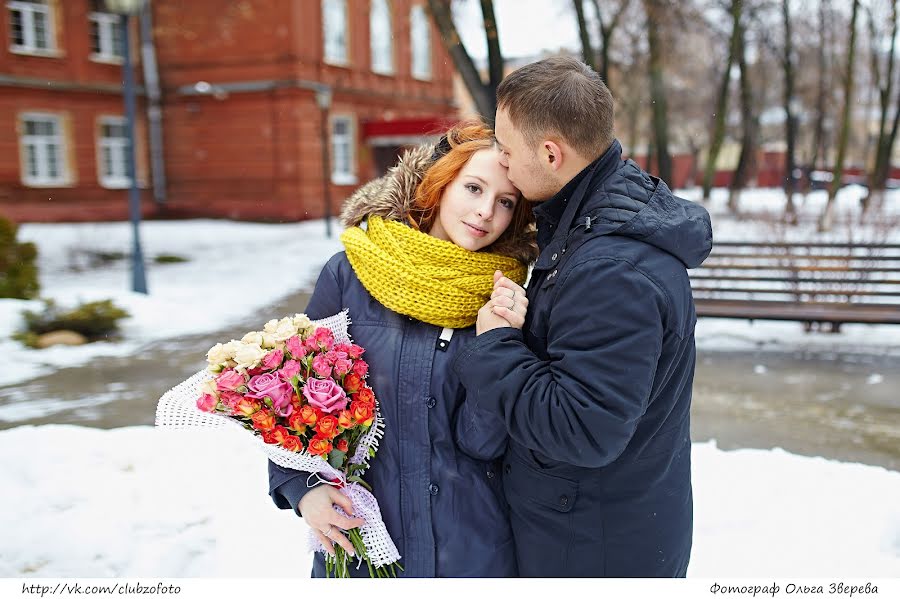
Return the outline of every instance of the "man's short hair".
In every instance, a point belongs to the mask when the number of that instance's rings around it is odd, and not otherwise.
[[[580,61],[567,56],[555,56],[522,67],[512,72],[502,81],[497,90],[497,105],[506,111],[512,123],[523,135],[526,142],[533,147],[548,135],[557,135],[586,158],[595,159],[605,152],[614,139],[614,102],[610,91],[598,73]]]

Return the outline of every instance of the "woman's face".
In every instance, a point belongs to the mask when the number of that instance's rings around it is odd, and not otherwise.
[[[507,177],[507,169],[499,163],[499,150],[491,148],[480,150],[473,154],[454,180],[444,190],[438,209],[438,214],[429,233],[433,236],[453,243],[471,251],[478,251],[495,242],[511,223],[515,207],[520,200],[519,193]]]

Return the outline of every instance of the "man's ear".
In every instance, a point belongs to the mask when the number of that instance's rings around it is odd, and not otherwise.
[[[541,142],[541,153],[545,163],[549,166],[550,170],[555,171],[559,171],[562,167],[564,155],[562,147],[557,142],[550,140],[545,140]]]

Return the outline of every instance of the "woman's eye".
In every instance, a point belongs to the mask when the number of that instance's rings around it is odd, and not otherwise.
[[[509,209],[513,209],[515,207],[515,203],[511,200],[507,198],[501,198],[500,200],[500,204],[504,207]]]
[[[471,193],[475,194],[480,193],[481,189],[478,185],[474,184],[466,184],[465,188]]]

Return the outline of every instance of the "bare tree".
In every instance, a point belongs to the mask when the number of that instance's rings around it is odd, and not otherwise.
[[[900,122],[900,94],[897,100],[898,104],[894,109],[893,121],[888,129],[889,114],[892,101],[894,77],[895,43],[898,31],[897,0],[892,0],[890,7],[890,41],[883,73],[880,58],[880,48],[883,38],[876,32],[875,18],[871,10],[868,11],[871,48],[871,58],[873,82],[879,94],[880,114],[875,161],[868,178],[869,188],[868,194],[863,200],[863,212],[867,212],[872,206],[881,204],[890,168],[892,152]]]
[[[650,96],[652,105],[653,139],[657,159],[656,164],[658,176],[664,180],[671,183],[672,179],[672,161],[668,144],[668,114],[664,75],[664,66],[662,41],[660,35],[666,21],[666,0],[642,0],[646,16],[646,28],[649,51],[649,62]]]
[[[837,193],[841,185],[844,164],[850,129],[852,97],[854,86],[854,66],[856,39],[856,23],[859,6],[859,0],[853,0],[850,27],[850,34],[847,51],[847,60],[844,81],[844,101],[837,150],[837,155],[833,171],[833,177],[829,190],[827,202],[819,221],[819,232],[830,231],[833,222],[834,202]]]
[[[741,192],[745,188],[751,174],[755,169],[759,125],[754,102],[754,96],[750,73],[746,57],[746,31],[743,22],[740,18],[735,26],[738,30],[737,38],[736,59],[740,75],[740,102],[742,135],[739,159],[729,187],[728,207],[733,214],[738,212]]]
[[[713,128],[704,171],[703,186],[703,200],[705,201],[709,199],[717,162],[725,136],[726,114],[728,107],[728,99],[730,90],[731,72],[735,57],[739,49],[739,41],[741,12],[742,4],[741,0],[731,0],[730,11],[732,19],[732,31],[730,36],[728,57],[720,81],[714,114]]]
[[[604,5],[612,5],[612,13],[609,19],[605,17],[599,0],[592,0],[596,21],[596,29],[599,47],[595,49],[590,39],[588,21],[584,8],[584,0],[572,0],[578,24],[583,60],[600,74],[605,83],[611,88],[610,81],[611,68],[610,57],[610,51],[613,41],[613,36],[622,21],[623,16],[631,4],[631,0],[617,0],[613,2],[605,2]]]
[[[796,117],[793,110],[795,95],[794,57],[792,23],[788,0],[782,0],[782,13],[784,29],[784,43],[781,64],[784,76],[783,95],[783,105],[785,113],[785,127],[786,145],[785,174],[783,183],[786,197],[785,211],[788,222],[797,222],[797,211],[794,202],[795,183],[794,172],[796,165],[796,146],[797,128]]]
[[[579,31],[579,35],[582,48],[582,61],[596,71],[595,54],[588,31],[583,4],[583,0],[573,0],[573,5],[575,10]]]
[[[496,90],[503,77],[504,62],[500,47],[492,0],[480,0],[488,51],[488,81],[484,81],[459,36],[452,18],[451,0],[428,0],[429,12],[441,36],[442,42],[449,54],[467,89],[475,102],[476,108],[486,122],[492,125],[496,109]]]
[[[818,34],[819,40],[817,58],[818,82],[818,90],[816,97],[811,157],[809,165],[810,170],[818,167],[820,158],[825,159],[825,126],[828,92],[831,86],[830,82],[826,40],[828,39],[828,18],[830,11],[830,0],[820,0],[819,5]]]

